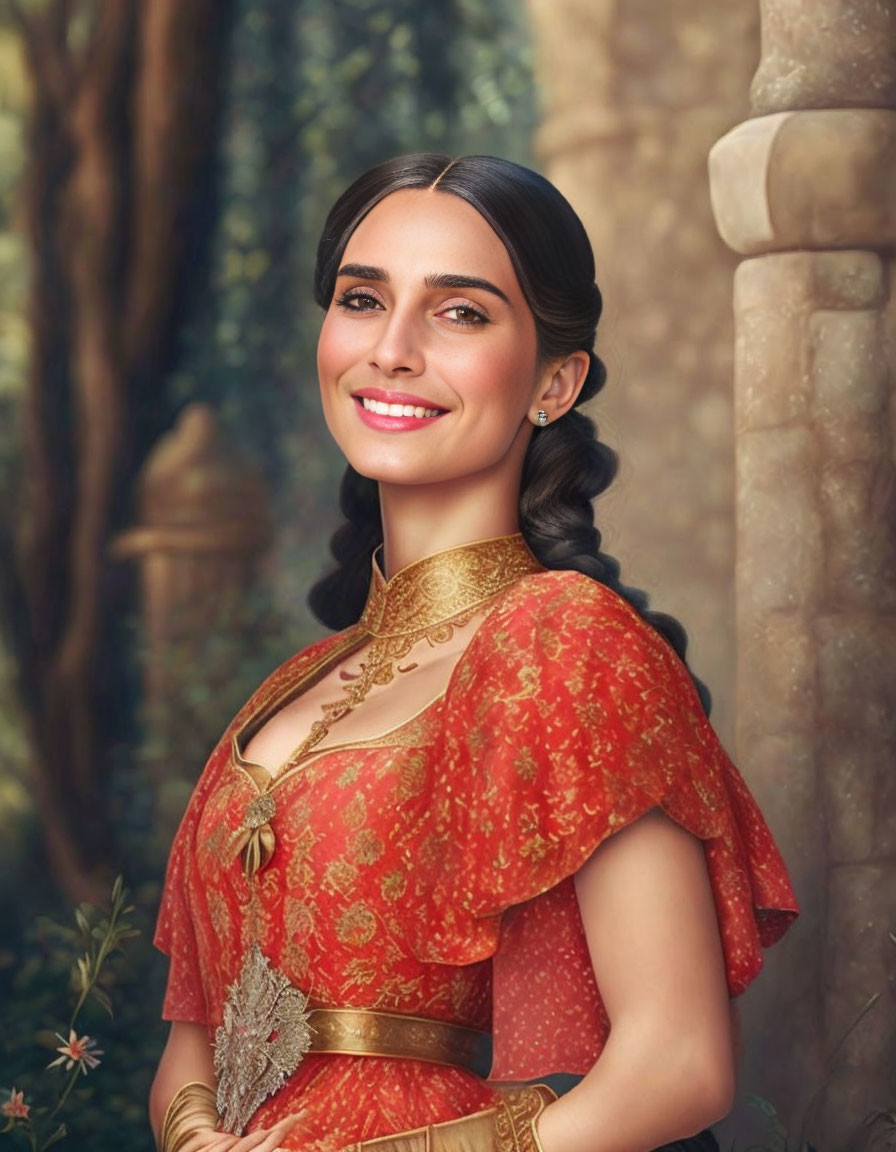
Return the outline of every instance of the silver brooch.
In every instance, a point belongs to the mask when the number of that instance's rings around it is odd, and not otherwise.
[[[221,1025],[215,1033],[214,1063],[218,1081],[217,1107],[225,1131],[239,1135],[263,1101],[277,1091],[299,1065],[311,1046],[312,1031],[308,1021],[307,997],[290,983],[284,974],[271,967],[258,944],[254,943],[246,954],[238,981],[229,987]]]

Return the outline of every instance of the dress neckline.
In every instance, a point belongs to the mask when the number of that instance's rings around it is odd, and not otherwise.
[[[356,626],[375,640],[403,641],[412,636],[414,642],[457,622],[456,618],[474,611],[522,576],[540,570],[542,566],[528,547],[521,533],[475,541],[430,554],[403,568],[387,580],[383,575],[375,552],[371,560],[371,580],[366,603]]]
[[[335,722],[362,702],[372,684],[385,685],[395,679],[397,663],[414,645],[424,639],[433,645],[450,639],[457,627],[463,626],[520,578],[544,570],[519,533],[472,542],[423,557],[386,580],[373,556],[372,575],[367,602],[359,620],[338,636],[324,654],[283,690],[260,702],[231,735],[232,762],[251,777],[259,793],[247,808],[239,844],[247,874],[253,874],[269,860],[275,844],[270,822],[276,810],[274,793],[278,785],[304,765]],[[274,773],[243,757],[246,735],[256,733],[279,711],[316,683],[343,659],[363,647],[362,674],[345,686],[343,698],[323,706],[324,716]],[[357,741],[358,745],[375,742],[388,733]],[[444,690],[421,711],[424,712],[444,696]],[[320,749],[321,754],[341,747],[338,743]],[[403,722],[389,730],[396,733],[405,726]],[[465,655],[461,653],[451,676]]]

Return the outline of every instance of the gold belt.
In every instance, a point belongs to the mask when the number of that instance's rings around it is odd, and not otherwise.
[[[459,1066],[475,1071],[482,1069],[488,1046],[489,1034],[468,1027],[432,1019],[377,1011],[347,1008],[319,1008],[307,1010],[307,1020],[311,1033],[309,1052],[373,1056],[408,1059]]]
[[[272,967],[256,942],[247,950],[238,980],[229,988],[223,1011],[223,1020],[214,1037],[214,1061],[217,1078],[217,1105],[226,1131],[240,1135],[259,1105],[282,1086],[309,1052],[409,1059],[463,1067],[483,1075],[488,1071],[489,1035],[464,1026],[431,1019],[372,1010],[349,1008],[309,1008],[305,994],[293,985],[283,973]]]

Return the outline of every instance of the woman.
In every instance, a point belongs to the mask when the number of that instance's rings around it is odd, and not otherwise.
[[[165,1013],[173,1028],[153,1087],[151,1118],[166,1150],[333,1149],[357,1144],[397,1152],[428,1148],[568,1152],[640,1152],[701,1131],[731,1107],[734,1064],[729,996],[742,992],[796,912],[786,873],[761,816],[713,734],[683,660],[684,632],[621,584],[592,524],[591,501],[611,480],[615,461],[576,406],[599,391],[605,374],[592,349],[601,304],[585,230],[556,189],[532,172],[501,160],[423,155],[389,161],[356,180],[330,213],[317,254],[316,295],[325,312],[317,356],[325,420],[349,463],[341,497],[348,521],[333,538],[338,569],[312,590],[312,607],[337,632],[286,662],[244,707],[214,753],[197,787],[172,850],[156,942],[172,959]],[[533,1081],[553,1072],[583,1073],[582,1082],[557,1101],[545,1087],[500,1092],[497,1083]],[[494,1044],[489,1080],[479,1050],[488,1031]]]

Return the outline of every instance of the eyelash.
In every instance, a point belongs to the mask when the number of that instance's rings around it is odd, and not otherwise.
[[[359,312],[370,311],[374,309],[366,308],[352,307],[350,302],[362,300],[372,301],[379,307],[380,301],[370,293],[362,290],[348,291],[334,301],[337,306],[346,310]]]
[[[335,300],[336,305],[346,311],[361,312],[375,311],[374,308],[352,306],[354,301],[371,301],[379,307],[381,303],[377,298],[367,291],[357,289],[348,291]],[[449,319],[450,323],[460,327],[470,327],[484,325],[490,323],[489,318],[470,304],[455,304],[440,313],[462,311],[472,314],[470,318],[464,319],[459,318]]]
[[[489,319],[481,312],[468,303],[461,305],[454,305],[444,311],[446,312],[457,311],[464,311],[472,314],[473,318],[467,319],[462,319],[456,318],[449,322],[462,326],[480,326],[490,323]]]

